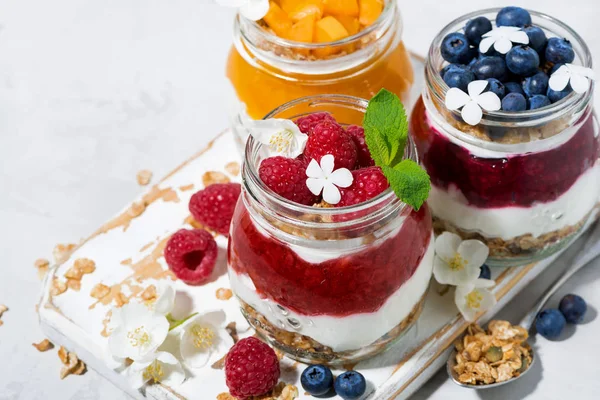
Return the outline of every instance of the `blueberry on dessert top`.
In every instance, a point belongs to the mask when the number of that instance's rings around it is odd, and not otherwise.
[[[469,21],[466,25],[464,29],[465,35],[471,44],[475,45],[479,45],[482,39],[482,35],[492,30],[492,25],[490,21],[486,17],[480,16]]]
[[[538,71],[534,76],[528,77],[524,79],[522,87],[525,94],[529,97],[536,95],[546,95],[548,88],[549,77],[542,71]]]
[[[564,63],[572,63],[575,57],[574,51],[572,45],[568,39],[564,38],[559,38],[555,37],[549,39],[546,48],[545,53],[545,57],[547,61],[555,64]]]
[[[485,80],[489,78],[493,78],[497,79],[501,81],[505,80],[507,76],[507,70],[505,60],[498,56],[493,56],[489,57],[485,56],[486,57],[482,57],[473,64],[471,68],[475,75],[477,79],[481,80]]]
[[[510,93],[502,99],[502,110],[512,112],[526,111],[527,107],[527,101],[524,96],[518,93]]]
[[[570,84],[564,89],[560,91],[556,91],[550,88],[548,89],[547,96],[553,104],[561,100],[571,93],[572,91]]]
[[[441,46],[441,54],[445,60],[451,63],[466,64],[472,59],[475,53],[475,49],[471,48],[466,36],[463,33],[455,32],[447,35],[443,40]]]
[[[524,92],[521,84],[516,82],[509,81],[504,83],[506,94],[511,93],[518,93],[520,94],[525,95],[525,92]]]
[[[529,40],[529,46],[531,47],[541,56],[544,54],[545,48],[547,42],[547,38],[543,30],[536,26],[530,26],[523,29],[528,36]]]
[[[539,54],[532,48],[527,46],[515,46],[506,54],[506,67],[514,74],[522,76],[530,76],[536,73],[540,64]]]
[[[540,108],[545,107],[551,104],[551,103],[547,96],[541,94],[537,94],[529,98],[529,110],[534,110]]]
[[[444,81],[450,88],[455,87],[460,89],[466,91],[469,83],[475,80],[475,76],[471,70],[467,67],[463,65],[455,64],[451,64],[447,67],[449,67],[443,76]]]
[[[508,6],[500,10],[497,16],[496,20],[496,24],[498,27],[503,26],[509,26],[524,27],[528,26],[532,24],[532,20],[530,15],[528,11],[522,8],[513,6]]]
[[[488,84],[487,91],[490,91],[494,93],[501,99],[505,96],[506,92],[506,90],[504,84],[497,79],[493,78],[489,78],[488,80],[487,78]]]

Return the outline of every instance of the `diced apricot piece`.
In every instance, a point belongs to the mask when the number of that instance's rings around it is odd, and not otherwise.
[[[292,20],[288,16],[275,2],[271,1],[270,4],[269,10],[263,18],[265,22],[278,36],[286,38],[292,26]]]
[[[368,26],[375,22],[380,15],[383,9],[383,0],[358,0],[360,12],[359,13],[359,20],[360,24],[364,26]]]
[[[312,15],[308,15],[299,21],[293,24],[290,30],[289,34],[287,38],[294,41],[310,43],[313,41],[314,27],[315,23],[315,19]]]
[[[321,19],[324,11],[324,6],[321,0],[305,0],[290,12],[288,12],[288,16],[295,22],[299,21],[307,16],[313,16],[315,20]]]
[[[355,34],[359,32],[360,28],[360,23],[358,19],[358,18],[351,16],[344,16],[340,15],[335,18],[344,26],[350,36]]]
[[[323,0],[325,7],[325,13],[328,14],[336,15],[359,16],[359,9],[357,0]]]
[[[279,3],[280,6],[288,15],[295,9],[305,2],[305,0],[280,0]]]
[[[318,43],[333,42],[344,38],[348,36],[348,32],[340,22],[334,16],[328,16],[316,22],[314,37],[314,41]],[[326,56],[334,53],[337,49],[329,47],[330,48],[316,49],[315,51],[315,55],[320,56]]]

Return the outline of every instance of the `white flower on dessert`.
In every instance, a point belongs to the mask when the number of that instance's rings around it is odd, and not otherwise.
[[[309,135],[302,133],[296,124],[292,121],[285,119],[268,119],[262,120],[252,121],[248,123],[248,129],[251,135],[259,142],[267,146],[270,152],[270,156],[283,156],[289,158],[295,158],[303,153]]]
[[[165,385],[172,387],[181,384],[185,379],[185,373],[181,364],[171,353],[161,351],[149,354],[146,358],[133,362],[126,371],[127,378],[132,386],[137,389],[143,386],[146,382],[157,383],[159,382]]]
[[[164,342],[169,330],[169,323],[165,316],[160,315],[151,310],[144,304],[136,302],[130,302],[122,307],[119,312],[114,313],[114,322],[116,326],[109,338],[108,343],[110,352],[114,357],[123,358],[129,358],[135,361],[143,359],[150,354],[155,352],[160,345]]]
[[[197,315],[188,321],[185,325],[180,338],[180,353],[184,362],[188,367],[195,368],[199,368],[203,367],[209,363],[209,361],[213,362],[225,355],[234,344],[232,338],[224,328],[225,314],[222,310],[219,310]]]
[[[496,304],[496,299],[493,293],[488,289],[494,286],[496,282],[486,279],[478,279],[468,284],[457,286],[455,293],[455,303],[466,321],[473,322],[479,313],[487,310]]]
[[[217,4],[222,6],[234,8],[238,8],[241,15],[248,19],[255,21],[259,20],[264,17],[267,13],[269,9],[269,0],[216,0]]]
[[[502,54],[506,54],[513,47],[513,43],[523,44],[525,45],[529,44],[529,37],[521,28],[510,26],[500,26],[482,35],[482,39],[479,45],[479,51],[482,53],[487,53],[489,49],[493,46],[496,51]]]
[[[593,70],[579,65],[569,64],[564,64],[557,69],[551,76],[549,80],[549,87],[555,91],[563,91],[569,83],[575,93],[583,93],[587,91],[590,85],[590,82],[595,79]]]
[[[478,278],[480,273],[480,268],[488,257],[489,249],[485,244],[477,240],[467,240],[463,241],[458,235],[448,232],[443,232],[435,241],[434,246],[436,254],[434,260],[434,265],[433,272],[436,279],[439,283],[452,285],[456,286],[470,284]]]
[[[175,303],[176,292],[174,288],[169,284],[161,280],[159,283],[155,285],[156,289],[156,297],[145,302],[149,309],[160,315],[166,316],[168,314],[173,310]]]
[[[306,170],[307,179],[306,184],[310,191],[315,195],[323,194],[323,200],[328,203],[333,205],[338,203],[341,199],[341,194],[338,187],[346,188],[353,184],[353,175],[347,168],[340,168],[334,171],[334,155],[328,154],[321,158],[320,164],[314,159],[311,160]]]
[[[482,109],[488,111],[496,111],[501,109],[501,100],[496,94],[490,91],[484,92],[488,84],[487,80],[478,80],[469,83],[468,88],[468,94],[458,88],[450,88],[446,94],[445,101],[446,107],[450,110],[456,111],[461,109],[461,115],[464,121],[470,125],[476,125],[481,121],[483,114]]]

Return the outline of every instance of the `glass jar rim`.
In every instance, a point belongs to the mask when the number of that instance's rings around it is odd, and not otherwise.
[[[367,210],[376,208],[377,212],[366,217],[374,216],[379,213],[381,209],[385,209],[387,215],[389,212],[389,206],[393,205],[402,212],[410,206],[400,200],[390,187],[375,197],[364,202],[350,206],[326,208],[315,207],[311,205],[305,205],[293,202],[279,195],[266,186],[259,177],[258,168],[252,161],[255,152],[258,152],[262,145],[251,136],[249,136],[246,146],[244,158],[243,171],[244,181],[249,180],[253,186],[258,188],[267,201],[291,213],[318,215],[326,218],[336,215],[354,213],[360,214]],[[280,113],[288,110],[297,105],[306,104],[310,106],[330,104],[338,106],[342,105],[360,111],[366,110],[368,101],[354,96],[333,94],[307,96],[287,102],[268,113],[262,120],[269,119]],[[418,162],[418,156],[415,144],[409,134],[405,153],[406,157]],[[333,222],[317,222],[319,227],[341,227],[356,224],[356,220],[350,219],[345,221]],[[256,198],[255,194],[249,193],[252,197]]]
[[[589,102],[593,94],[595,81],[591,81],[589,89],[584,93],[579,94],[574,92],[557,102],[543,108],[515,113],[500,110],[498,111],[484,112],[484,119],[496,123],[507,121],[514,123],[525,122],[533,123],[541,119],[547,118],[557,112],[563,112],[576,109],[583,103]],[[431,61],[438,56],[439,50],[438,44],[449,33],[456,31],[455,27],[460,24],[462,26],[471,19],[489,13],[496,13],[503,8],[496,7],[475,11],[458,17],[449,23],[436,35],[429,49],[426,65],[426,77],[428,81],[432,79],[435,86],[443,91],[442,96],[450,89],[440,75]],[[584,67],[593,68],[592,55],[586,43],[580,35],[567,24],[551,16],[537,11],[527,10],[532,16],[560,28],[569,34],[572,40],[581,50],[579,55]]]

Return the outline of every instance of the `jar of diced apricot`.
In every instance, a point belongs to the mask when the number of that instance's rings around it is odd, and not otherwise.
[[[409,56],[401,40],[402,24],[395,0],[271,0],[269,11],[261,21],[251,21],[238,14],[234,26],[234,43],[229,56],[226,73],[233,86],[239,106],[232,113],[234,131],[243,145],[246,137],[243,127],[244,118],[260,119],[277,106],[291,100],[310,95],[327,94],[345,94],[369,99],[383,87],[397,94],[406,102],[413,80],[413,72]]]

